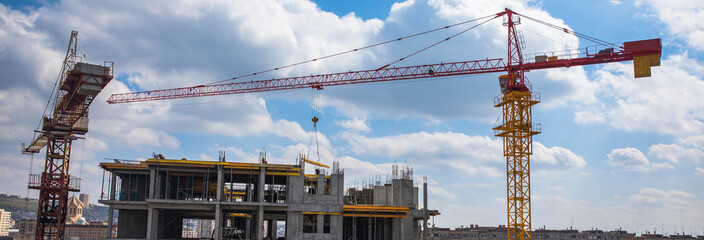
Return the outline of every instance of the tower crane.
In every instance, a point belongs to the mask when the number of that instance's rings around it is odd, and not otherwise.
[[[532,122],[532,106],[540,102],[539,94],[532,91],[530,84],[526,79],[524,73],[533,70],[559,68],[615,62],[633,61],[635,77],[649,77],[651,67],[660,65],[661,45],[660,39],[653,39],[613,44],[564,28],[506,9],[494,15],[492,19],[503,17],[503,24],[508,30],[508,55],[506,59],[500,58],[400,67],[390,67],[391,63],[379,69],[270,79],[265,80],[218,83],[188,87],[128,93],[114,94],[107,101],[112,104],[221,95],[261,92],[303,88],[320,88],[329,86],[454,76],[500,72],[507,73],[499,78],[501,94],[494,99],[494,106],[502,109],[503,122],[494,128],[495,136],[503,137],[503,152],[507,167],[507,229],[508,239],[531,239],[530,157],[532,153],[532,136],[541,132],[541,126]],[[526,57],[522,52],[522,35],[516,29],[521,17],[531,20],[566,33],[575,35],[600,44],[598,48],[578,50],[565,53],[542,53]]]
[[[91,64],[82,62],[82,58],[76,55],[78,42],[77,31],[72,31],[69,42],[67,52],[55,86],[50,97],[52,108],[51,112],[45,114],[42,118],[40,128],[35,131],[35,136],[28,146],[23,146],[22,153],[30,155],[37,153],[46,146],[46,156],[43,172],[39,174],[30,174],[28,188],[40,190],[35,233],[35,239],[55,239],[60,240],[64,239],[64,229],[67,210],[68,192],[78,192],[80,188],[80,179],[69,174],[72,142],[86,134],[88,130],[88,109],[95,97],[113,78],[113,62],[106,62],[102,65]]]

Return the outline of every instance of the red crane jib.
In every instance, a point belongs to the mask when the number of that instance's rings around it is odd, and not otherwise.
[[[106,101],[112,104],[196,97],[260,92],[304,88],[318,88],[329,86],[415,79],[454,76],[507,71],[507,63],[501,58],[414,66],[385,68],[381,69],[360,71],[353,71],[337,73],[273,79],[208,85],[138,92],[114,94]],[[648,66],[658,66],[661,52],[661,39],[652,39],[639,41],[627,42],[620,46],[614,45],[616,50],[608,49],[595,53],[581,52],[578,57],[561,59],[554,57],[549,58],[545,61],[527,61],[521,65],[511,67],[528,71],[533,70],[587,65],[614,62],[628,61],[638,57],[656,55],[658,60],[657,65],[650,62]]]

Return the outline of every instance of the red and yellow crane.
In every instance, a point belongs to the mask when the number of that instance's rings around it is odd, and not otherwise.
[[[532,153],[532,136],[541,132],[540,125],[532,123],[532,106],[540,102],[539,94],[533,92],[524,74],[531,70],[558,68],[633,60],[635,77],[648,77],[652,66],[660,66],[661,44],[660,39],[655,39],[627,42],[620,44],[609,43],[551,24],[506,9],[494,15],[492,19],[503,17],[503,24],[508,30],[508,59],[501,58],[401,67],[389,67],[391,63],[379,69],[262,80],[211,84],[188,87],[117,94],[113,94],[107,101],[112,104],[221,95],[261,92],[303,88],[320,88],[330,86],[441,77],[499,72],[507,73],[499,79],[502,94],[495,99],[494,105],[502,109],[503,122],[494,128],[496,136],[504,138],[503,152],[507,166],[507,185],[508,239],[531,239],[530,157]],[[599,44],[597,48],[574,51],[567,53],[547,53],[534,55],[531,59],[523,56],[521,35],[516,29],[521,17],[529,19],[560,31],[580,37]]]
[[[81,58],[76,55],[78,40],[76,31],[72,30],[66,55],[55,88],[50,97],[53,109],[42,117],[40,128],[35,131],[35,135],[29,146],[23,146],[22,153],[27,154],[39,153],[41,149],[47,146],[44,168],[42,174],[31,174],[28,188],[40,190],[39,196],[35,236],[35,239],[64,239],[64,229],[67,211],[68,191],[78,192],[80,187],[80,179],[70,175],[71,148],[73,140],[80,138],[88,131],[88,108],[97,95],[113,78],[113,66],[111,62],[106,62],[102,65],[97,65],[81,62]]]

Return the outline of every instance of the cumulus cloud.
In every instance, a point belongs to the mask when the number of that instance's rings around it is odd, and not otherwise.
[[[630,206],[636,209],[672,209],[681,211],[689,209],[692,204],[688,199],[691,199],[696,195],[679,190],[673,190],[667,191],[654,188],[643,188],[638,192],[627,197]]]
[[[575,121],[579,123],[593,123],[606,121],[612,128],[628,131],[638,131],[672,135],[680,137],[686,137],[704,134],[704,113],[697,110],[704,108],[704,95],[698,93],[704,91],[704,66],[685,53],[672,55],[662,60],[662,66],[652,68],[652,77],[636,79],[632,77],[633,71],[632,63],[613,63],[605,65],[595,72],[595,83],[598,87],[597,101],[580,106],[575,116]]]
[[[696,167],[695,168],[694,174],[697,176],[704,176],[704,168]]]
[[[363,132],[368,132],[371,130],[368,126],[365,121],[359,118],[355,118],[353,119],[336,121],[336,124],[346,129]]]
[[[428,193],[430,196],[434,196],[439,198],[443,198],[449,200],[456,200],[457,196],[453,193],[443,188],[435,186],[428,186]],[[419,189],[420,192],[423,189]]]
[[[582,157],[577,155],[571,151],[567,149],[558,146],[554,146],[550,148],[545,147],[542,143],[535,142],[533,146],[534,152],[534,163],[537,163],[541,165],[554,166],[561,168],[577,169],[586,166],[586,162]]]
[[[367,156],[374,155],[402,159],[414,164],[432,168],[439,168],[471,175],[479,174],[494,177],[504,176],[505,159],[502,155],[502,140],[483,136],[469,136],[461,133],[449,132],[416,132],[418,133],[403,134],[380,137],[370,137],[354,134],[343,134],[343,138],[349,142],[351,150],[358,155]],[[583,158],[564,148],[556,146],[549,148],[538,142],[534,142],[534,170],[546,171],[553,170],[572,170],[584,167],[586,163]]]
[[[627,170],[632,171],[642,171],[640,172],[657,171],[663,169],[674,169],[674,167],[667,163],[651,163],[645,155],[637,149],[628,147],[626,148],[615,149],[610,153],[606,155],[608,159],[607,163],[612,166],[621,167]]]
[[[635,2],[635,6],[645,6],[651,11],[655,13],[655,17],[662,22],[668,27],[669,32],[682,39],[689,45],[699,50],[704,50],[704,43],[700,40],[704,38],[704,23],[694,20],[704,18],[704,2],[700,1],[678,1],[656,0],[639,0]]]
[[[431,164],[435,166],[440,166],[448,170],[459,171],[472,175],[479,174],[484,174],[495,177],[502,176],[497,165],[502,162],[501,153],[501,140],[480,136],[468,136],[460,133],[446,132],[437,132],[433,133],[422,132],[374,138],[356,134],[346,133],[342,137],[350,143],[351,150],[358,155],[370,155],[383,156],[403,160],[415,164]]]
[[[652,156],[660,159],[664,159],[674,163],[678,163],[682,160],[690,161],[697,163],[701,162],[704,157],[704,152],[702,149],[685,147],[679,144],[658,144],[649,147],[648,152],[648,156]]]

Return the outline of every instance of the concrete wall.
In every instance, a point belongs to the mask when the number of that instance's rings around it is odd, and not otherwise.
[[[392,205],[397,206],[408,207],[415,208],[414,202],[414,198],[417,198],[417,196],[414,196],[414,188],[412,180],[398,179],[393,179],[392,182],[393,193]]]
[[[340,174],[332,174],[328,181],[330,190],[328,195],[325,194],[325,175],[319,175],[318,180],[318,190],[315,195],[304,192],[304,176],[290,176],[287,191],[287,201],[288,205],[286,229],[286,240],[321,239],[337,239],[342,240],[343,228],[343,223],[342,210],[344,195],[344,176]],[[302,212],[313,212],[330,213],[330,233],[324,233],[324,219],[326,214],[317,214],[317,233],[303,233],[303,216]]]
[[[180,215],[171,211],[161,210],[155,210],[160,212],[157,226],[159,227],[157,234],[158,239],[180,239],[182,236],[183,216]]]
[[[393,196],[390,191],[391,187],[392,186],[374,186],[374,204],[377,205],[391,205]]]
[[[118,210],[118,219],[117,234],[117,238],[146,238],[147,232],[147,211],[141,210]]]

